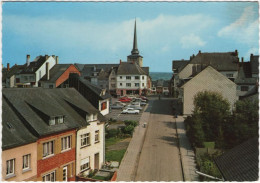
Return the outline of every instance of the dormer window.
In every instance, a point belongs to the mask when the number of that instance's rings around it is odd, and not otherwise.
[[[64,123],[64,116],[54,116],[56,117],[51,117],[49,121],[49,125],[55,125]]]
[[[95,114],[94,113],[93,118],[94,121],[97,120],[97,114]]]
[[[86,115],[86,121],[89,122],[97,120],[97,114],[88,114],[90,115]]]

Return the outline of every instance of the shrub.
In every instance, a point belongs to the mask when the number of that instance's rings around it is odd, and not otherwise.
[[[122,127],[122,131],[123,133],[132,135],[135,127],[131,125],[129,125],[127,126],[123,128]]]
[[[125,120],[124,122],[126,126],[132,125],[132,126],[136,127],[138,124],[138,122],[133,120]]]
[[[111,130],[107,130],[106,138],[117,137],[119,133],[119,130],[115,129],[109,129]]]

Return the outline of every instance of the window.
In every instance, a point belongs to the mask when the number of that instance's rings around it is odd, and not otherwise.
[[[144,76],[142,76],[142,80],[144,80]]]
[[[120,83],[120,86],[122,86],[122,83]]]
[[[53,88],[53,85],[49,85],[49,88]]]
[[[248,91],[249,90],[249,86],[241,86],[241,91]]]
[[[91,158],[88,157],[86,158],[81,160],[81,163],[80,166],[81,164],[80,169],[82,171],[89,169],[89,159]]]
[[[66,150],[71,149],[71,136],[69,136],[61,138],[61,142],[62,144],[61,143],[62,148],[61,149],[62,151]]]
[[[86,134],[81,135],[81,147],[90,145],[90,133],[86,133]]]
[[[226,74],[226,75],[228,78],[233,77],[233,74]]]
[[[25,155],[23,157],[23,170],[25,170],[30,169],[30,159],[31,155],[29,154]]]
[[[135,87],[139,87],[139,83],[135,83]]]
[[[107,102],[103,102],[102,104],[101,102],[101,110],[103,110],[107,109]]]
[[[131,83],[126,83],[127,88],[128,87],[131,87]]]
[[[55,181],[56,179],[56,172],[54,171],[52,172],[47,174],[42,177],[43,181]]]
[[[142,83],[143,88],[144,87],[144,83]]]
[[[115,88],[117,86],[115,84],[111,84],[111,87]]]
[[[141,78],[139,76],[135,76],[135,79],[138,80]]]
[[[28,77],[26,76],[24,76],[24,80],[27,81],[28,79]]]
[[[51,117],[51,119],[49,121],[49,125],[54,125],[64,123],[64,116],[60,116],[56,117]]]
[[[99,130],[98,130],[96,131],[95,132],[95,142],[99,142]]]
[[[50,142],[43,143],[43,157],[46,157],[54,154],[54,141],[48,141]]]
[[[11,160],[6,161],[6,175],[10,175],[14,174],[15,166],[15,159],[11,159]]]
[[[126,80],[131,80],[131,76],[126,76]]]
[[[122,79],[122,76],[120,76],[120,79]]]

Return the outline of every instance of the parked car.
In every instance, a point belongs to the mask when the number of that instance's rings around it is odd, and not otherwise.
[[[116,101],[115,104],[118,105],[126,106],[126,104],[121,102],[122,101]]]
[[[144,102],[140,102],[141,107],[142,106],[144,106],[148,103]]]
[[[131,105],[141,106],[140,103],[141,102],[131,102]]]
[[[137,110],[132,108],[128,108],[124,110],[120,113],[125,114],[139,114],[139,110]]]
[[[138,110],[142,110],[142,107],[141,107],[137,105],[131,105],[131,104],[126,107],[128,108],[132,108]]]
[[[146,101],[148,101],[148,98],[144,96],[140,96],[140,98]]]
[[[133,95],[128,95],[127,97],[131,99],[134,99],[137,98]]]
[[[131,102],[131,99],[124,98],[120,98],[122,99],[120,99],[118,100],[125,103],[126,102]]]
[[[122,106],[124,105],[114,104],[110,106],[112,110],[113,109],[123,109],[124,106]]]
[[[134,102],[146,102],[146,100],[144,100],[141,98],[136,98],[135,97]]]

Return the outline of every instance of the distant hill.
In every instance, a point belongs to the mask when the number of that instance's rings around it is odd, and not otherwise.
[[[153,81],[161,79],[166,80],[170,80],[172,76],[173,73],[169,72],[150,72],[150,75]]]

